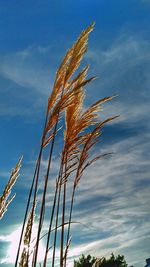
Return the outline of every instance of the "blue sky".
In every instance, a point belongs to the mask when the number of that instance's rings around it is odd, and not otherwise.
[[[77,257],[82,253],[90,253],[100,257],[105,255],[109,256],[111,252],[124,254],[129,264],[139,267],[144,265],[145,258],[150,257],[150,211],[149,207],[150,195],[150,180],[149,157],[150,152],[149,129],[150,95],[149,91],[150,85],[150,49],[149,44],[150,0],[102,0],[50,1],[43,0],[17,1],[1,0],[0,7],[0,117],[1,124],[0,135],[0,193],[2,191],[10,173],[20,155],[24,154],[24,159],[21,174],[15,188],[17,195],[4,218],[0,223],[0,254],[1,266],[13,266],[13,260],[8,255],[11,250],[12,242],[16,238],[23,214],[28,191],[38,151],[43,124],[47,98],[51,91],[55,73],[62,57],[76,39],[80,32],[92,22],[96,22],[95,30],[90,36],[88,52],[85,57],[84,63],[90,63],[90,74],[100,77],[87,87],[85,106],[102,97],[117,93],[118,97],[110,103],[104,106],[103,116],[116,115],[120,114],[120,118],[103,130],[102,140],[95,150],[100,151],[114,151],[114,156],[96,164],[84,175],[76,196],[76,203],[74,213],[74,220],[80,220],[85,226],[73,225],[71,254],[69,260],[71,265],[72,256]],[[55,156],[57,160],[60,144],[60,140],[55,146]],[[54,175],[58,167],[56,159],[53,165]],[[43,173],[47,159],[43,157]]]

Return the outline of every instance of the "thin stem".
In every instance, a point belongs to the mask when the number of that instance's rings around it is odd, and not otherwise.
[[[49,175],[51,163],[53,152],[54,146],[56,135],[58,123],[59,122],[60,108],[58,111],[57,118],[54,129],[52,142],[51,146],[49,159],[45,181],[44,189],[43,193],[42,204],[40,212],[40,216],[38,229],[36,245],[35,252],[33,259],[32,266],[35,267],[36,267],[37,258],[38,252],[39,243],[40,239],[40,235],[42,227],[42,225],[44,218],[44,214],[45,200],[47,189]],[[61,99],[63,96],[65,87],[63,84],[61,95]]]
[[[72,218],[72,214],[73,210],[74,200],[76,188],[76,180],[79,174],[80,166],[80,162],[77,170],[76,175],[74,179],[74,183],[72,193],[72,195],[70,209],[69,219],[68,230],[67,234],[66,247],[67,248],[70,236],[71,222]],[[67,253],[66,252],[65,257],[64,261],[65,261],[64,267],[66,267],[67,257]]]
[[[48,118],[48,109],[47,109],[45,121],[42,137],[42,139],[39,155],[37,160],[35,169],[32,182],[29,193],[26,207],[25,214],[22,227],[21,232],[18,248],[17,253],[15,264],[15,267],[17,267],[18,263],[19,256],[21,245],[22,240],[25,227],[25,224],[26,222],[29,209],[31,198],[34,185],[37,173],[38,168],[39,170],[39,165],[41,158],[43,148],[43,144],[45,136],[45,130]]]
[[[54,134],[52,141],[50,152],[49,160],[48,164],[47,173],[46,173],[44,189],[43,194],[42,203],[40,213],[39,223],[37,237],[36,244],[35,253],[33,261],[33,266],[35,267],[37,262],[37,258],[39,243],[41,230],[42,226],[42,222],[44,218],[44,213],[43,215],[45,204],[45,200],[47,189],[48,180],[50,169],[52,158],[53,151],[54,147],[55,140],[57,129],[58,122],[58,118],[57,117],[57,121],[55,125]],[[58,116],[59,118],[59,113]]]
[[[50,219],[50,223],[48,231],[47,242],[46,247],[44,260],[43,267],[46,267],[47,257],[49,249],[50,234],[51,234],[52,225],[54,214],[56,203],[58,189],[58,185],[56,185],[55,193],[53,201],[53,205]]]
[[[70,236],[70,232],[71,224],[72,216],[73,208],[74,200],[75,192],[75,188],[73,188],[72,196],[70,210],[69,218],[68,229],[67,235],[66,246],[67,248]],[[65,261],[64,267],[65,266],[66,267],[67,255],[67,253],[66,253],[64,261]]]
[[[61,162],[60,167],[58,178],[56,181],[56,186],[55,193],[53,201],[53,205],[51,214],[50,219],[50,223],[48,233],[46,248],[45,253],[44,262],[43,267],[46,267],[47,257],[47,256],[49,249],[49,243],[50,239],[51,231],[54,214],[56,203],[58,190],[58,186],[61,186],[61,182],[60,184],[62,178],[63,166],[64,159],[64,155],[62,152],[62,158]],[[55,232],[57,231],[57,227],[58,223],[57,219],[59,212],[59,207],[57,205],[57,207],[56,223],[55,223],[56,225]],[[55,240],[57,236],[57,233],[55,233],[54,244],[56,244],[56,240]],[[59,204],[59,199],[58,202]],[[55,252],[54,253],[55,255]]]
[[[60,266],[63,267],[63,254],[64,240],[64,229],[65,215],[65,208],[66,194],[66,182],[64,185],[63,191],[64,189],[63,194],[63,204],[62,219],[62,225],[61,238],[61,242],[60,257]]]
[[[21,232],[19,243],[17,253],[15,264],[15,267],[17,267],[19,256],[21,245],[22,240],[23,236],[23,234],[24,230],[27,217],[30,203],[32,193],[35,180],[37,168],[39,159],[37,161],[35,170],[32,182],[30,189],[29,196],[28,195],[27,205],[26,207],[24,219],[22,227]]]
[[[65,208],[66,204],[65,206],[66,202],[66,185],[67,181],[64,182],[63,193],[63,200],[62,215],[62,226],[61,237],[61,241],[60,256],[60,267],[63,267],[63,256],[64,240],[64,231],[65,215],[65,210],[66,206]],[[65,176],[66,178],[67,163],[67,155],[66,153],[65,162]]]
[[[59,190],[58,194],[57,207],[56,214],[55,229],[54,239],[53,248],[52,266],[53,267],[54,267],[55,259],[55,252],[56,248],[57,234],[58,225],[59,211],[60,203],[61,189],[62,183],[61,185],[62,181],[63,170],[64,162],[64,154],[62,151],[62,158],[60,166],[58,181]]]
[[[54,267],[55,259],[56,244],[57,236],[57,229],[58,223],[59,211],[60,203],[61,189],[61,183],[59,186],[58,198],[57,207],[56,219],[55,228],[56,229],[55,232],[54,239],[53,252],[52,263],[52,267]]]

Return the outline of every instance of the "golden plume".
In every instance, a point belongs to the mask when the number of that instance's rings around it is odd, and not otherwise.
[[[62,92],[62,88],[64,88],[68,89],[70,86],[70,79],[79,66],[82,59],[87,49],[87,44],[89,33],[93,30],[94,26],[93,22],[87,29],[82,32],[77,40],[73,46],[69,49],[64,58],[56,74],[56,78],[54,83],[53,90],[48,100],[48,111],[49,111],[53,108],[55,104],[59,99],[60,96]],[[71,84],[73,83],[72,81]]]
[[[11,191],[19,176],[20,166],[21,168],[22,158],[24,157],[21,157],[15,167],[12,171],[8,182],[4,190],[2,195],[0,197],[0,218],[1,220],[7,210],[8,205],[11,203],[15,196],[15,194],[11,197],[9,199],[9,197],[11,193]]]

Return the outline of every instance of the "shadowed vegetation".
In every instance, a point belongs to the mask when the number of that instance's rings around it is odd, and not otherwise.
[[[106,259],[105,257],[99,259],[91,256],[91,255],[86,256],[82,255],[79,259],[80,260],[74,261],[74,267],[127,267],[127,264],[123,255],[114,256],[113,252],[110,257],[111,258]]]

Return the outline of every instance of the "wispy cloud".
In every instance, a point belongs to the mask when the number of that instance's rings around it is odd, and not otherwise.
[[[92,100],[93,96],[98,97],[115,93],[119,94],[119,99],[113,103],[113,109],[111,104],[107,107],[109,108],[103,111],[109,114],[108,109],[112,111],[121,114],[121,120],[124,121],[128,118],[128,122],[133,121],[137,124],[137,117],[143,118],[149,113],[149,108],[147,91],[150,83],[149,74],[150,66],[149,61],[150,57],[149,48],[149,41],[140,37],[135,35],[131,36],[127,34],[120,34],[122,35],[118,38],[105,50],[100,47],[95,48],[95,50],[89,50],[85,59],[91,62],[91,68],[94,68],[94,74],[98,74],[101,78],[91,85],[91,89],[88,90],[88,94]],[[30,97],[34,98],[38,109],[44,104],[53,84],[53,80],[58,63],[58,55],[54,57],[54,47],[31,46],[25,49],[25,50],[1,56],[0,73],[4,79],[9,80],[9,85],[5,86],[5,91],[9,92],[9,91],[13,90],[14,94],[24,94],[24,102],[28,103]],[[10,116],[15,113],[17,116],[22,108],[22,105],[16,106],[11,106],[9,109],[2,105],[1,106],[1,114]],[[27,108],[24,107],[24,115],[28,114],[30,109],[28,104]],[[18,86],[18,91],[14,90],[15,84]],[[23,93],[24,90],[28,91],[27,96]],[[23,114],[21,111],[20,115]]]
[[[50,48],[48,47],[36,47],[32,46],[34,47],[28,47],[27,49],[13,53],[7,54],[8,55],[1,56],[0,73],[6,78],[14,82],[22,87],[25,87],[30,88],[36,90],[41,94],[47,95],[50,87],[50,69],[49,71],[47,67],[48,61],[49,60],[44,58],[49,54],[50,54]]]
[[[148,249],[150,220],[149,209],[149,192],[150,188],[149,175],[149,137],[148,133],[138,134],[139,135],[123,138],[110,146],[105,146],[105,152],[110,150],[116,152],[111,158],[102,160],[87,171],[81,180],[81,184],[76,193],[75,204],[75,209],[73,215],[73,221],[77,221],[81,223],[72,225],[72,244],[69,255],[69,266],[72,266],[73,259],[77,258],[83,253],[87,254],[90,253],[96,256],[109,256],[111,252],[120,253],[125,254],[128,262],[137,266],[142,265],[146,257],[148,257]],[[55,178],[58,171],[58,162],[55,160],[53,167],[52,177],[50,185],[51,186]],[[47,205],[51,206],[51,202],[53,194],[53,189],[48,196],[49,201]],[[43,172],[47,164],[47,160],[42,160]],[[68,188],[71,192],[71,182]],[[45,226],[45,232],[47,227],[48,221]],[[97,151],[101,148],[97,146]],[[66,203],[69,204],[69,198]],[[104,147],[101,151],[104,152]],[[78,239],[78,245],[76,242]]]
[[[76,200],[74,216],[74,220],[78,220],[89,227],[90,224],[90,229],[83,226],[73,228],[74,234],[82,244],[83,239],[84,240],[83,249],[79,250],[85,253],[93,253],[100,256],[109,254],[113,251],[116,253],[121,253],[125,254],[129,263],[134,264],[133,255],[135,255],[136,266],[139,266],[143,264],[144,260],[148,255],[148,249],[144,244],[148,244],[149,236],[149,222],[150,218],[149,211],[149,192],[150,188],[149,177],[149,166],[147,154],[148,153],[149,142],[147,138],[145,138],[145,144],[142,143],[142,139],[139,135],[137,138],[129,138],[114,145],[113,149],[116,151],[116,156],[108,160],[104,160],[101,164],[97,164],[85,174],[81,182],[81,186],[76,196]],[[93,238],[96,240],[91,242],[91,237]]]
[[[92,94],[89,92],[92,98],[94,94],[96,97],[101,94],[107,95],[117,93],[119,96],[116,101],[107,105],[109,109],[103,111],[105,114],[116,113],[121,115],[120,120],[127,125],[131,126],[131,123],[137,124],[138,122],[147,124],[148,116],[150,110],[149,103],[149,96],[148,92],[150,84],[149,74],[150,68],[150,49],[149,40],[143,38],[135,35],[131,36],[124,33],[117,39],[106,49],[97,48],[93,51],[89,51],[88,55],[87,55],[92,64],[100,76],[100,80],[96,81],[93,87]]]
[[[10,117],[15,116],[27,117],[31,116],[33,106],[36,111],[38,111],[46,104],[48,95],[49,95],[52,89],[53,80],[54,72],[55,59],[53,59],[53,54],[50,47],[44,47],[35,46],[29,47],[24,50],[6,54],[0,56],[1,61],[0,66],[0,90],[1,94],[0,109],[0,116],[6,116]]]

